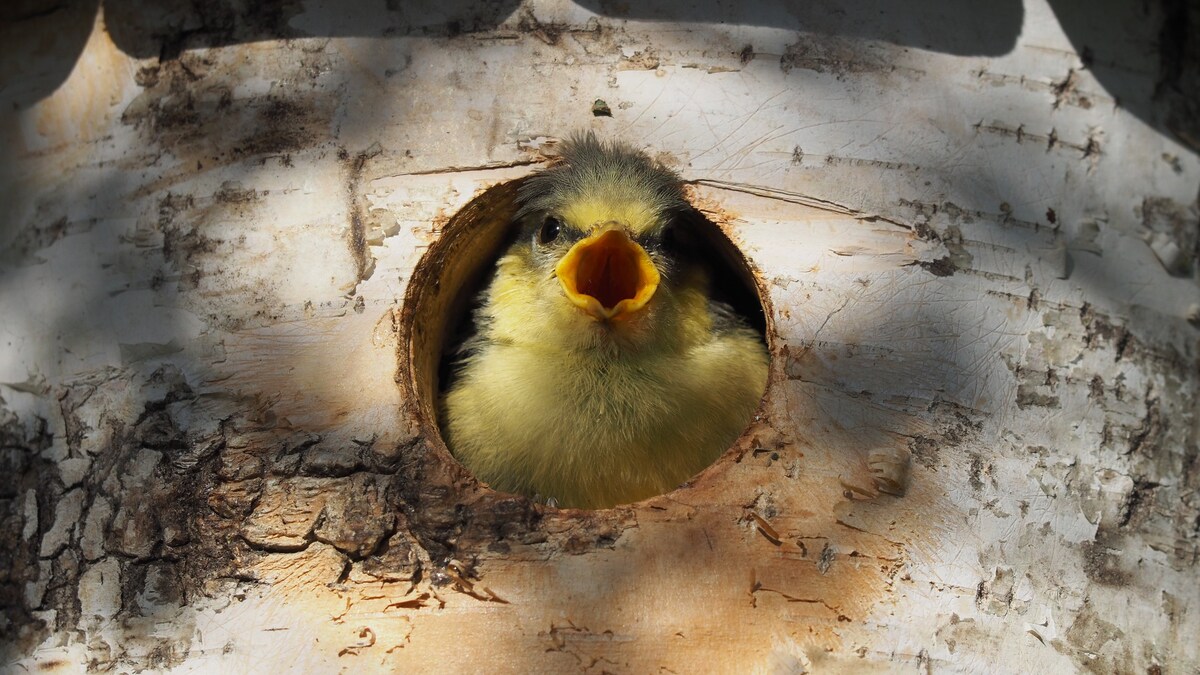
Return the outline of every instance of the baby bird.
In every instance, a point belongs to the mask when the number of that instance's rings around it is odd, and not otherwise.
[[[708,272],[677,243],[687,222],[679,216],[689,209],[679,176],[628,146],[600,142],[590,133],[564,143],[559,162],[527,179],[519,188],[516,221],[521,236],[503,256],[474,316],[476,335],[465,343],[456,376],[442,402],[443,429],[452,452],[480,479],[496,489],[549,499],[563,507],[600,508],[631,502],[671,490],[713,462],[748,425],[766,386],[768,357],[760,336],[723,304],[710,299]]]

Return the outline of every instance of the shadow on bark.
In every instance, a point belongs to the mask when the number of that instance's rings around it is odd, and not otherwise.
[[[724,2],[720,1],[635,3],[610,0],[575,0],[578,4],[595,13],[617,19],[651,20],[671,23],[769,27],[811,35],[814,42],[830,37],[872,40],[949,54],[999,56],[1012,50],[1020,32],[1024,13],[1020,0],[1006,0],[985,5],[962,0],[946,2],[923,0],[898,4],[881,1],[848,3],[831,0],[812,2],[790,2],[786,0],[760,0],[749,2]]]
[[[348,221],[358,210],[357,174],[372,155],[368,147],[343,148],[339,138],[314,150],[310,141],[332,127],[339,109],[327,94],[287,88],[242,102],[227,85],[247,78],[190,49],[301,36],[377,34],[451,36],[495,27],[515,6],[497,2],[478,15],[454,3],[413,19],[408,5],[390,7],[382,25],[347,10],[345,26],[295,28],[295,5],[275,5],[241,17],[223,3],[167,2],[146,13],[140,3],[107,1],[104,17],[119,47],[140,58],[160,57],[137,74],[143,91],[122,117],[125,124],[146,129],[155,142],[135,159],[178,163],[144,184],[102,171],[77,197],[99,196],[120,223],[127,200],[144,207],[132,230],[94,228],[55,203],[38,205],[39,221],[24,231],[4,262],[20,264],[69,234],[79,240],[62,266],[78,271],[44,330],[48,363],[65,334],[111,352],[117,365],[93,378],[80,378],[50,392],[26,385],[53,405],[36,421],[6,423],[1,438],[0,473],[19,477],[0,488],[2,541],[43,543],[11,547],[7,576],[0,577],[0,602],[9,608],[0,638],[35,644],[31,611],[56,609],[55,628],[65,629],[122,614],[150,666],[169,667],[183,657],[153,633],[156,624],[196,598],[226,595],[238,581],[269,583],[256,568],[265,557],[299,554],[318,543],[336,550],[337,569],[316,585],[343,583],[352,574],[393,582],[422,582],[497,603],[477,578],[479,559],[499,553],[515,561],[594,565],[595,625],[546,625],[546,640],[553,648],[604,643],[604,632],[631,619],[624,609],[675,580],[687,592],[706,592],[809,609],[816,622],[860,619],[896,573],[899,554],[879,539],[843,531],[789,542],[771,542],[773,527],[800,520],[797,495],[821,494],[832,520],[879,532],[891,527],[930,547],[949,531],[954,510],[941,501],[934,479],[1002,493],[988,478],[984,456],[954,451],[978,438],[979,421],[958,402],[986,384],[980,360],[995,352],[969,344],[962,335],[999,327],[967,325],[952,310],[964,298],[934,287],[909,325],[881,325],[877,305],[847,306],[845,332],[875,336],[877,348],[784,331],[775,356],[773,413],[808,410],[810,427],[836,429],[830,437],[762,424],[741,453],[698,478],[696,489],[605,513],[565,513],[483,490],[416,433],[380,439],[368,428],[312,429],[271,390],[247,395],[190,359],[189,344],[122,341],[123,329],[102,316],[122,302],[126,317],[181,306],[230,333],[285,323],[283,301],[263,290],[260,315],[219,316],[223,258],[253,236],[266,199],[259,182],[300,162],[331,165],[345,180]],[[964,21],[977,35],[990,20],[1003,28],[978,44],[924,23],[935,8],[928,3],[893,35],[850,35],[957,53],[1004,53],[1023,19],[1019,6],[992,5],[976,16],[953,5],[935,19]],[[918,467],[910,498],[866,500],[838,483],[838,477],[864,473],[863,444],[912,452]],[[705,523],[721,530],[715,546],[681,523],[724,515],[686,497],[720,493],[720,482],[735,465],[765,483],[794,479],[780,495],[746,490],[743,521]],[[747,540],[790,555],[798,570],[784,582],[813,589],[812,595],[788,596],[780,579],[746,573],[743,581],[706,574]],[[960,220],[987,216],[911,205],[911,219],[923,216],[929,227],[915,235],[946,247],[947,260],[929,262],[930,285],[964,267]],[[704,4],[697,21],[726,20],[807,30],[810,19],[835,35],[855,16],[804,17],[740,6],[727,10]],[[663,572],[649,581],[620,558],[602,559],[637,528],[655,530],[661,542],[642,564]],[[1013,224],[1017,246],[1053,249],[1054,232],[1035,224]],[[1092,318],[1087,338],[1123,351],[1137,348],[1137,341]],[[121,575],[118,597],[98,597],[97,569]],[[63,48],[42,80],[65,76],[78,52]],[[204,182],[211,167],[235,167],[243,179],[217,185]],[[892,388],[907,391],[922,407],[896,408],[887,397]],[[54,88],[19,88],[18,106],[28,106]],[[263,353],[289,366],[284,349],[264,343]],[[926,358],[905,360],[895,354],[919,343]],[[661,21],[671,18],[662,7],[630,10]],[[323,71],[319,53],[299,57],[315,74]],[[40,456],[61,433],[63,456]],[[355,118],[355,134],[371,128],[377,116]],[[1150,420],[1139,443],[1161,443]],[[352,288],[370,268],[365,256],[355,279],[336,280]],[[22,537],[32,511],[41,537]],[[193,628],[181,614],[174,629],[181,636]],[[362,255],[362,234],[345,223]],[[558,599],[548,597],[541,609],[550,616]],[[13,266],[4,275],[25,274],[32,266]],[[1013,300],[1037,309],[1034,296]],[[944,42],[917,43],[945,32]]]

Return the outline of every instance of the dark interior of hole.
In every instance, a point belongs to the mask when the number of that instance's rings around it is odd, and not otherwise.
[[[460,356],[463,343],[474,334],[473,315],[481,304],[481,294],[489,285],[493,277],[496,263],[505,251],[509,249],[518,236],[518,229],[512,221],[507,226],[507,232],[493,252],[484,258],[487,264],[470,272],[467,282],[455,294],[447,315],[447,323],[446,340],[438,360],[438,383],[434,390],[438,399],[449,388],[456,374],[455,363]],[[435,409],[439,408],[435,401]]]
[[[717,226],[693,208],[683,214],[678,226],[693,234],[690,255],[699,260],[711,272],[710,293],[713,299],[727,304],[765,339],[766,317],[756,289],[755,283],[741,253]]]

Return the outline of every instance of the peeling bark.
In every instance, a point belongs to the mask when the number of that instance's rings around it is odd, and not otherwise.
[[[10,54],[0,59],[0,204],[0,493],[0,669],[427,670],[682,672],[937,670],[980,672],[1168,672],[1200,668],[1200,423],[1196,415],[1200,376],[1200,164],[1191,115],[1197,70],[1194,9],[1176,1],[1081,15],[1053,0],[960,10],[915,4],[900,15],[886,3],[819,16],[802,7],[698,5],[682,16],[672,3],[618,9],[594,2],[340,8],[307,1],[242,11],[222,0],[160,3],[22,3],[2,16]],[[740,248],[764,302],[772,375],[759,415],[723,459],[671,494],[601,512],[561,510],[483,487],[451,458],[438,433],[434,402],[443,313],[457,313],[501,237],[514,186],[577,127],[628,140],[683,173],[694,206]],[[440,297],[432,315],[416,301]]]

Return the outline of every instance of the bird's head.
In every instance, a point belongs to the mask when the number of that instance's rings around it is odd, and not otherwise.
[[[644,331],[657,313],[673,263],[664,238],[680,212],[688,208],[679,177],[640,153],[621,145],[602,143],[589,133],[564,143],[559,162],[527,179],[520,189],[518,219],[522,237],[501,264],[499,284],[509,275],[510,302],[541,306],[543,318],[570,325],[585,334],[600,332],[622,334],[628,337]]]

